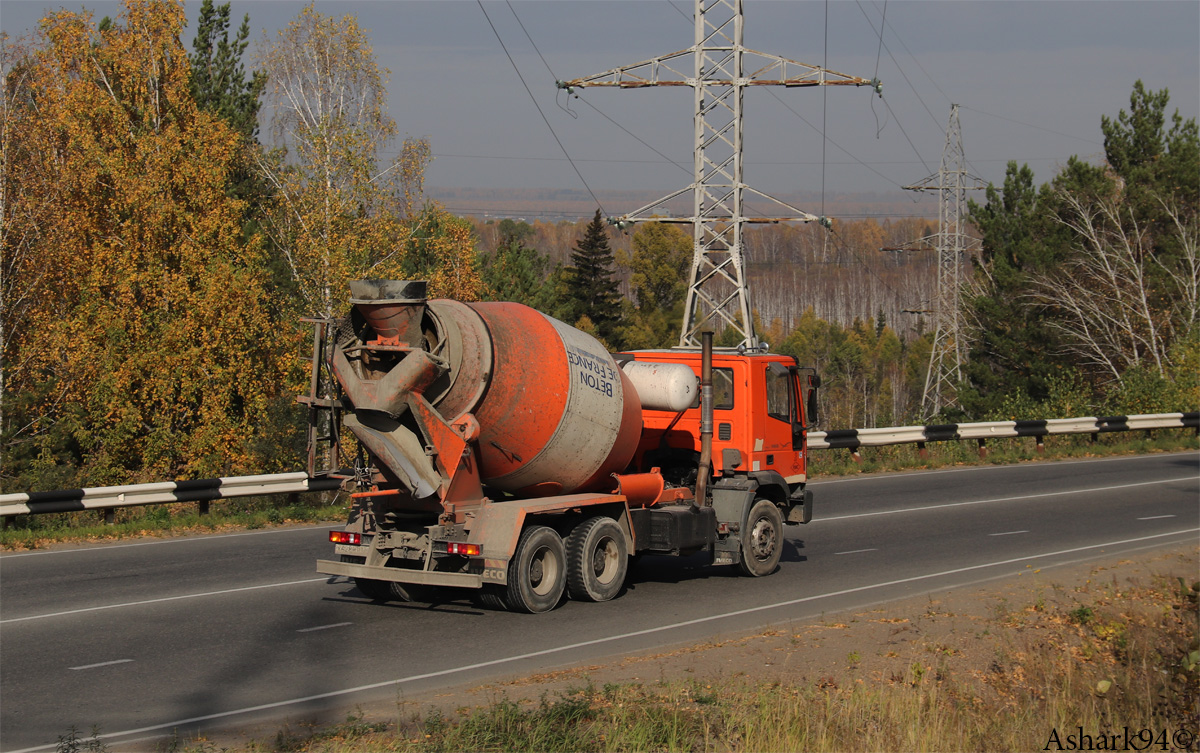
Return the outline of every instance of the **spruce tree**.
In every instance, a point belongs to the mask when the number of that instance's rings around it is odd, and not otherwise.
[[[267,82],[266,73],[256,70],[248,79],[242,57],[248,44],[249,28],[249,14],[245,15],[236,37],[231,40],[229,34],[231,3],[215,6],[212,0],[203,0],[193,45],[194,53],[189,56],[191,67],[190,85],[193,96],[200,108],[217,116],[228,123],[242,138],[243,144],[249,147],[257,144],[259,101]],[[230,196],[253,203],[265,195],[265,187],[250,167],[249,158],[246,154],[230,176]]]
[[[620,295],[617,291],[614,270],[615,258],[610,248],[606,227],[598,208],[586,227],[584,235],[571,254],[571,266],[568,270],[568,287],[572,321],[577,322],[584,317],[588,318],[594,326],[596,335],[612,348],[618,345],[615,341],[616,329],[620,319]]]

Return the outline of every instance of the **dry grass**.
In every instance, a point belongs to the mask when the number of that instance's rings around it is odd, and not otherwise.
[[[1200,586],[1175,577],[1157,577],[1146,585],[1096,579],[1070,589],[1057,587],[1024,606],[1012,607],[1001,600],[968,652],[947,641],[914,640],[908,655],[889,650],[873,663],[851,651],[844,668],[829,675],[763,683],[745,674],[719,680],[697,679],[582,687],[530,704],[502,698],[481,709],[462,709],[455,715],[431,714],[397,723],[366,724],[359,716],[331,728],[282,732],[272,742],[251,744],[249,750],[342,753],[349,751],[848,751],[1057,750],[1051,741],[1056,729],[1064,750],[1068,734],[1108,734],[1149,730],[1154,751],[1159,731],[1167,734],[1168,750],[1177,749],[1169,736],[1180,731],[1192,742],[1185,749],[1200,750],[1200,652],[1197,596]],[[908,619],[872,620],[900,632]],[[185,750],[218,751],[214,744],[197,741]],[[811,641],[812,632],[796,634],[796,640]],[[840,624],[819,627],[838,631],[848,626]]]

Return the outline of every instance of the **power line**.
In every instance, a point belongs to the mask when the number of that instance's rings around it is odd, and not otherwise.
[[[603,207],[599,199],[590,187],[577,166],[573,161],[545,115],[508,50],[498,31],[488,15],[481,0],[476,0],[488,23],[530,98],[559,147],[586,189],[596,202],[603,213]]]
[[[902,188],[901,184],[873,168],[867,163],[859,159],[831,138],[826,137],[829,143],[850,158],[856,163],[866,168],[879,177],[897,187]],[[821,134],[821,130],[811,123],[772,90],[766,89],[767,93],[804,123],[815,131]],[[814,163],[793,163],[797,164],[816,164]],[[776,162],[775,164],[788,164]],[[833,163],[837,164],[847,164],[845,163]]]
[[[886,23],[886,0],[885,1],[885,9],[883,22],[881,25],[891,30],[894,36],[904,50],[939,93],[946,99],[948,103],[952,101],[950,97],[943,91],[936,81],[921,64],[919,60],[911,51],[895,29],[894,25]]]
[[[897,126],[924,167],[925,166],[927,170],[928,167],[915,146],[915,145],[902,126],[892,110],[888,101],[886,98],[880,97],[888,111],[896,121]]]
[[[545,216],[575,217],[585,220],[590,219],[584,212],[565,209],[557,210],[547,209],[537,206],[509,208],[505,207],[477,207],[446,204],[445,208],[453,213],[473,216],[488,215],[499,217],[511,217],[517,215],[536,217]],[[931,221],[935,220],[927,214],[907,214],[880,212],[873,213],[838,213],[837,217],[844,220],[855,219],[914,219]],[[436,194],[436,189],[426,193]]]
[[[542,161],[559,162],[568,160],[561,157],[464,154],[435,152],[431,156],[437,158],[524,161]],[[572,158],[578,163],[651,164],[680,164],[669,157],[660,154],[661,160],[626,158]],[[872,165],[911,165],[924,164],[918,160],[873,160],[869,161],[855,160],[829,160],[826,164],[838,166],[858,165],[865,167]],[[766,161],[748,160],[743,164],[759,166],[818,166],[822,161],[784,160],[774,160]],[[978,159],[971,162],[1006,164],[1011,161],[1023,162],[1056,161],[1063,159],[1058,156],[1042,156],[1044,157]],[[400,150],[380,150],[380,155],[400,154]]]
[[[1080,140],[1095,145],[1103,147],[1103,143],[1090,139],[1057,131],[1028,123],[1011,118],[984,111],[965,105],[960,105],[961,109],[965,109],[976,113],[985,115],[1028,127],[1065,137]]]
[[[888,47],[883,41],[883,29],[882,26],[878,31],[880,39],[880,44],[884,50],[888,51],[889,57],[896,66],[897,70],[901,75],[912,90],[917,99],[937,126],[940,131],[944,132],[939,121],[924,101],[915,87]],[[874,24],[870,17],[866,12],[859,0],[855,0],[856,4],[873,30],[875,30]]]
[[[611,123],[668,162],[678,167],[686,173],[691,173],[690,169],[673,160],[609,116],[592,103],[585,100],[579,95],[575,93],[575,97]],[[511,2],[507,2],[510,11],[525,34],[527,39],[536,52],[553,79],[558,80],[556,76],[525,26],[517,14]]]

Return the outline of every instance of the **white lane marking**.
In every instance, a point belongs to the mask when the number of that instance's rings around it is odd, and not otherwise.
[[[965,473],[975,471],[1000,470],[1035,467],[1057,467],[1088,463],[1098,463],[1142,460],[1194,454],[1188,450],[1183,452],[1115,457],[1080,460],[1071,460],[1027,461],[1001,465],[973,466],[936,470],[917,470],[872,474],[865,474],[849,477],[809,481],[808,486],[813,487],[834,484],[896,478],[912,478],[953,473]]]
[[[305,633],[352,625],[354,623],[348,622],[337,623],[319,626],[301,629],[299,629],[295,632],[301,633]]]
[[[1200,533],[1200,527],[1014,558],[824,593],[781,602],[683,621],[671,624],[554,647],[528,653],[349,688],[195,717],[123,731],[104,734],[105,740],[273,709],[446,676],[633,638],[676,630],[680,628],[791,606],[813,601],[989,568],[1019,563],[1027,561],[1175,536]],[[56,748],[55,743],[13,751],[8,753],[33,753]],[[94,737],[79,741],[86,744]]]
[[[836,552],[833,554],[838,555],[843,555],[876,551],[878,550],[875,548],[866,548],[868,549],[850,550],[851,551]]]
[[[343,527],[342,525],[330,525],[328,526],[312,526],[294,527],[226,534],[192,535],[153,541],[124,544],[96,545],[84,548],[12,553],[0,555],[0,559],[60,554],[71,554],[101,552],[117,549],[165,544],[194,542],[236,537],[311,531],[330,530]]]
[[[913,512],[991,503],[1017,501],[1077,494],[1104,492],[1123,489],[1196,480],[1195,475],[1169,479],[1120,485],[1109,485],[1101,487],[1006,497],[906,508],[829,517],[814,518],[813,523]]]
[[[1022,534],[1031,532],[1028,530],[1016,530],[1018,531],[1013,531],[994,533],[988,534],[988,536],[1002,536]]]
[[[244,587],[183,595],[85,608],[23,617],[0,620],[0,624],[6,624],[104,610],[151,604],[209,596],[220,595],[279,587],[327,581],[329,576],[326,577]]]
[[[118,660],[115,660],[79,666],[71,667],[68,669],[73,670],[85,670],[102,667],[132,662],[132,659],[122,659]]]
[[[1167,515],[1163,515],[1144,517],[1140,517],[1136,520],[1142,521],[1162,519],[1173,518],[1177,516],[1173,514],[1168,514]]]

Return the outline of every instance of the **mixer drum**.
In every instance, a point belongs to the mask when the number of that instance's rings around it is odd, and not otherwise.
[[[383,466],[418,498],[429,498],[437,486],[437,472],[411,424],[405,425],[406,395],[419,392],[448,424],[472,413],[480,429],[476,444],[480,478],[489,487],[526,496],[540,496],[612,489],[610,474],[627,469],[643,427],[638,393],[616,362],[595,338],[526,306],[513,303],[466,303],[424,299],[424,282],[366,280],[350,285],[357,314],[356,341],[344,344],[334,356],[334,370],[354,405],[355,415],[346,422]]]
[[[463,357],[451,390],[434,405],[449,419],[442,406],[461,404],[461,394],[483,379],[487,389],[462,412],[473,412],[481,428],[478,444],[482,478],[488,486],[528,496],[541,496],[611,488],[610,474],[624,470],[632,457],[641,429],[641,412],[637,393],[610,354],[593,337],[518,303],[481,303],[452,305],[459,310],[450,315],[449,301],[433,301],[430,308],[445,322],[452,319],[465,339],[477,339],[485,333],[491,344],[490,375],[472,375],[469,370],[484,368],[482,361]],[[473,316],[462,315],[467,308]]]

